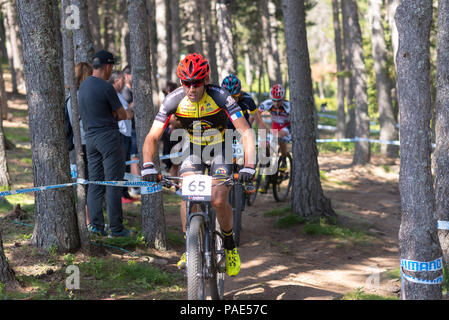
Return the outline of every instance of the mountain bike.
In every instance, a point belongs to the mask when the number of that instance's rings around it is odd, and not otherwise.
[[[206,175],[193,175],[182,177],[176,177],[162,176],[160,183],[165,186],[179,186],[172,181],[182,182],[181,192],[183,200],[186,200],[187,217],[186,224],[186,267],[188,294],[188,300],[204,300],[209,296],[214,300],[221,300],[224,296],[224,283],[226,272],[226,260],[223,242],[224,238],[217,223],[215,211],[211,208],[212,180],[223,180],[215,185],[217,186],[225,184],[230,185],[240,184],[237,173],[232,176],[227,178],[216,178]],[[194,207],[199,207],[201,211],[197,212],[192,211]]]
[[[261,164],[258,160],[256,166],[256,172],[254,185],[255,189],[254,193],[248,197],[247,202],[250,206],[254,203],[260,188],[263,187],[263,189],[268,190],[271,186],[274,197],[276,201],[281,202],[285,201],[290,193],[292,181],[292,156],[288,151],[284,156],[273,147],[273,136],[267,133],[267,151],[272,154],[274,152],[278,153],[277,157],[276,170],[271,174],[266,174],[267,168],[274,163]],[[265,156],[270,156],[267,152]]]

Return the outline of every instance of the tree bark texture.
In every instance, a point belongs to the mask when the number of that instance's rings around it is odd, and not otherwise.
[[[68,84],[70,88],[70,98],[72,124],[74,144],[75,148],[77,172],[77,178],[82,179],[88,179],[85,175],[85,166],[81,141],[81,135],[79,118],[77,94],[78,88],[76,87],[74,56],[73,31],[67,28],[65,24],[63,26],[63,37],[67,46],[64,50],[65,75],[69,81]],[[77,223],[81,247],[83,250],[90,251],[90,242],[88,230],[87,230],[85,210],[86,206],[86,187],[83,185],[77,185],[76,188],[77,200],[76,205]],[[66,7],[70,4],[70,0],[62,0],[61,4],[64,12]]]
[[[0,104],[1,108],[0,129],[0,186],[8,186],[9,188],[10,183],[10,179],[7,162],[6,151],[5,138],[3,128],[3,119],[7,119],[7,115],[8,105],[7,98],[3,76],[3,73],[1,63],[0,64]],[[0,51],[0,61],[2,61],[2,54]]]
[[[5,7],[5,12],[7,16],[7,36],[9,39],[9,50],[11,71],[13,74],[13,94],[17,94],[19,89],[24,86],[23,61],[22,54],[21,50],[22,50],[21,40],[19,36],[18,27],[17,9],[15,4],[15,0],[6,0]]]
[[[350,44],[350,49],[352,57],[352,79],[354,87],[355,113],[355,137],[367,139],[369,138],[369,124],[367,86],[367,80],[364,58],[364,52],[362,44],[362,38],[358,15],[358,8],[356,2],[353,0],[342,0],[343,5],[343,9],[348,20]],[[362,165],[368,163],[370,160],[370,143],[366,141],[356,141],[353,160],[353,164],[358,165]]]
[[[435,166],[435,186],[436,218],[439,221],[449,221],[449,184],[449,77],[449,0],[439,0],[438,5],[437,56],[436,91],[436,146],[433,157]],[[438,230],[439,239],[446,267],[449,265],[449,230],[443,229]]]
[[[73,34],[75,50],[75,64],[82,62],[87,62],[91,63],[92,58],[94,54],[94,46],[91,35],[90,30],[88,15],[88,11],[87,0],[71,0],[71,4],[79,9],[79,28],[73,28]]]
[[[381,10],[382,0],[370,0],[369,17],[372,33],[371,37],[372,43],[372,51],[374,63],[374,69],[376,77],[376,87],[380,127],[380,140],[385,140],[390,141],[398,139],[391,94],[392,90],[392,83],[389,76],[387,68],[387,49],[384,31],[382,24]],[[383,156],[393,158],[398,156],[398,146],[387,144],[381,144],[380,149]]]
[[[321,217],[337,217],[331,206],[330,200],[324,196],[320,180],[315,126],[316,120],[314,113],[315,106],[313,96],[311,73],[306,31],[304,2],[295,0],[283,0],[283,10],[286,28],[285,33],[290,86],[292,137],[293,176],[292,191],[292,211],[310,220],[317,220]]]
[[[231,10],[230,5],[221,2],[217,2],[216,7],[217,18],[217,22],[219,38],[218,62],[219,70],[219,75],[220,79],[223,79],[231,73],[236,73],[235,66],[236,66],[235,59],[235,54],[234,50],[232,29]]]
[[[137,142],[139,153],[139,158],[143,160],[142,151],[143,143],[154,119],[155,114],[152,101],[150,53],[149,40],[149,24],[146,4],[146,0],[128,0],[130,35],[130,41],[132,50],[131,55],[131,61],[133,76],[133,94],[137,136]],[[159,249],[165,249],[167,245],[166,240],[166,233],[165,220],[161,192],[148,195],[142,195],[142,229],[146,242],[152,247]],[[159,158],[156,154],[154,161],[157,166],[159,166]]]
[[[89,26],[91,33],[92,39],[94,46],[94,50],[97,51],[101,50],[103,48],[101,35],[100,30],[100,20],[98,12],[99,7],[98,4],[98,0],[87,0],[88,10],[88,14]]]
[[[24,69],[26,78],[27,100],[29,111],[29,121],[31,140],[34,186],[45,186],[71,182],[69,163],[69,157],[64,128],[64,94],[61,77],[60,64],[62,57],[55,38],[56,30],[52,19],[53,15],[51,2],[43,0],[17,0],[20,30],[23,44]],[[74,203],[73,192],[69,187],[35,192],[35,225],[32,239],[32,243],[39,247],[48,249],[55,246],[61,251],[70,251],[79,247],[79,241]]]
[[[279,79],[277,72],[279,65],[279,56],[276,62],[275,55],[272,44],[272,31],[270,23],[270,19],[268,5],[268,0],[260,0],[260,6],[262,15],[261,19],[262,19],[263,34],[264,36],[263,43],[267,65],[268,75],[270,88],[275,84],[276,84]]]
[[[345,0],[341,0],[342,16],[344,47],[345,87],[346,109],[346,120],[345,127],[346,125],[345,134],[346,138],[355,138],[355,113],[354,92],[354,88],[352,72],[352,54],[351,47],[352,43],[351,36],[349,21],[348,11],[343,9],[344,3]]]
[[[168,35],[166,26],[167,22],[167,15],[168,9],[166,0],[156,0],[155,4],[156,6],[156,13],[155,20],[156,18],[157,41],[158,67],[158,81],[161,88],[165,87],[168,78],[167,74],[168,70],[167,66],[168,56],[168,46],[167,35]],[[159,93],[160,97],[161,102],[164,96],[161,89]]]
[[[400,258],[423,262],[428,262],[440,258],[442,254],[437,233],[437,227],[435,217],[435,200],[431,170],[431,135],[430,130],[431,108],[430,67],[430,30],[432,19],[432,1],[403,0],[396,10],[395,18],[399,36],[399,46],[396,59],[399,94],[400,125],[401,135],[399,187],[401,199],[402,217],[399,233],[399,240]],[[402,284],[402,298],[406,300],[429,299],[441,299],[441,284],[426,285],[409,281],[403,277]],[[407,275],[426,280],[433,280],[441,275],[441,270],[417,272],[413,271],[402,271]]]
[[[172,59],[171,80],[174,81],[177,79],[176,69],[178,64],[180,60],[181,40],[181,32],[179,6],[179,0],[170,0],[170,21],[172,33],[171,32],[172,50]]]
[[[5,255],[4,252],[2,239],[1,232],[0,233],[0,283],[6,284],[6,286],[10,286],[15,287],[19,284],[12,268],[10,267]]]
[[[208,0],[201,0],[201,4],[202,12],[206,12],[203,16],[204,22],[205,37],[207,45],[207,57],[210,67],[210,77],[211,83],[217,84],[221,82],[218,76],[217,61],[216,46],[216,42],[214,32],[215,28],[213,22],[213,14],[210,1]]]
[[[345,118],[346,118],[344,101],[345,93],[345,79],[342,73],[344,71],[342,41],[340,19],[340,11],[339,0],[332,0],[333,17],[334,35],[334,39],[336,55],[337,73],[337,130],[335,136],[337,138],[345,138]]]

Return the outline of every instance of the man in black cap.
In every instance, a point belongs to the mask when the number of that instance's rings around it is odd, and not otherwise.
[[[78,96],[79,104],[79,112],[84,125],[88,163],[89,181],[115,181],[122,180],[125,172],[125,156],[123,146],[123,139],[119,131],[118,121],[127,119],[127,113],[118,98],[114,87],[107,82],[111,75],[115,61],[113,55],[109,52],[102,50],[95,54],[92,61],[93,73],[81,83]],[[106,191],[106,206],[110,228],[112,236],[129,236],[129,231],[123,227],[123,215],[121,199],[122,188],[118,187],[92,184],[88,187],[87,203],[91,224],[89,228],[92,233],[106,235],[103,211],[103,200]]]

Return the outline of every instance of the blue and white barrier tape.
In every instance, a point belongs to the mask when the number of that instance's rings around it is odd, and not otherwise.
[[[76,182],[63,184],[54,185],[37,187],[23,189],[19,189],[7,191],[0,192],[0,197],[8,196],[18,194],[40,191],[55,189],[60,188],[69,187],[80,184],[93,184],[109,186],[124,187],[141,187],[141,194],[149,194],[158,192],[162,191],[162,186],[159,185],[153,182],[141,181],[90,181],[79,179]]]
[[[442,275],[432,280],[427,280],[418,278],[404,274],[403,270],[416,272],[420,272],[427,271],[425,272],[437,271],[442,270],[442,257],[441,257],[433,261],[425,262],[403,259],[400,262],[401,270],[401,274],[402,278],[407,280],[411,282],[428,285],[433,284],[441,284],[443,280],[443,276]]]
[[[427,280],[414,277],[408,275],[402,272],[401,272],[403,278],[411,282],[428,285],[433,284],[441,284],[443,281],[443,276],[440,276],[435,279],[431,280]]]
[[[449,221],[444,221],[438,220],[437,223],[437,229],[442,230],[449,230]]]
[[[316,142],[319,143],[339,142],[365,142],[376,143],[385,144],[400,145],[400,141],[379,140],[378,139],[362,138],[356,137],[354,138],[350,138],[330,139],[317,139]]]

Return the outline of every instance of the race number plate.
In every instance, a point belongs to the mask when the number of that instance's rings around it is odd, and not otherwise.
[[[182,200],[201,201],[210,201],[212,192],[212,177],[207,175],[191,175],[183,178],[182,187]]]

